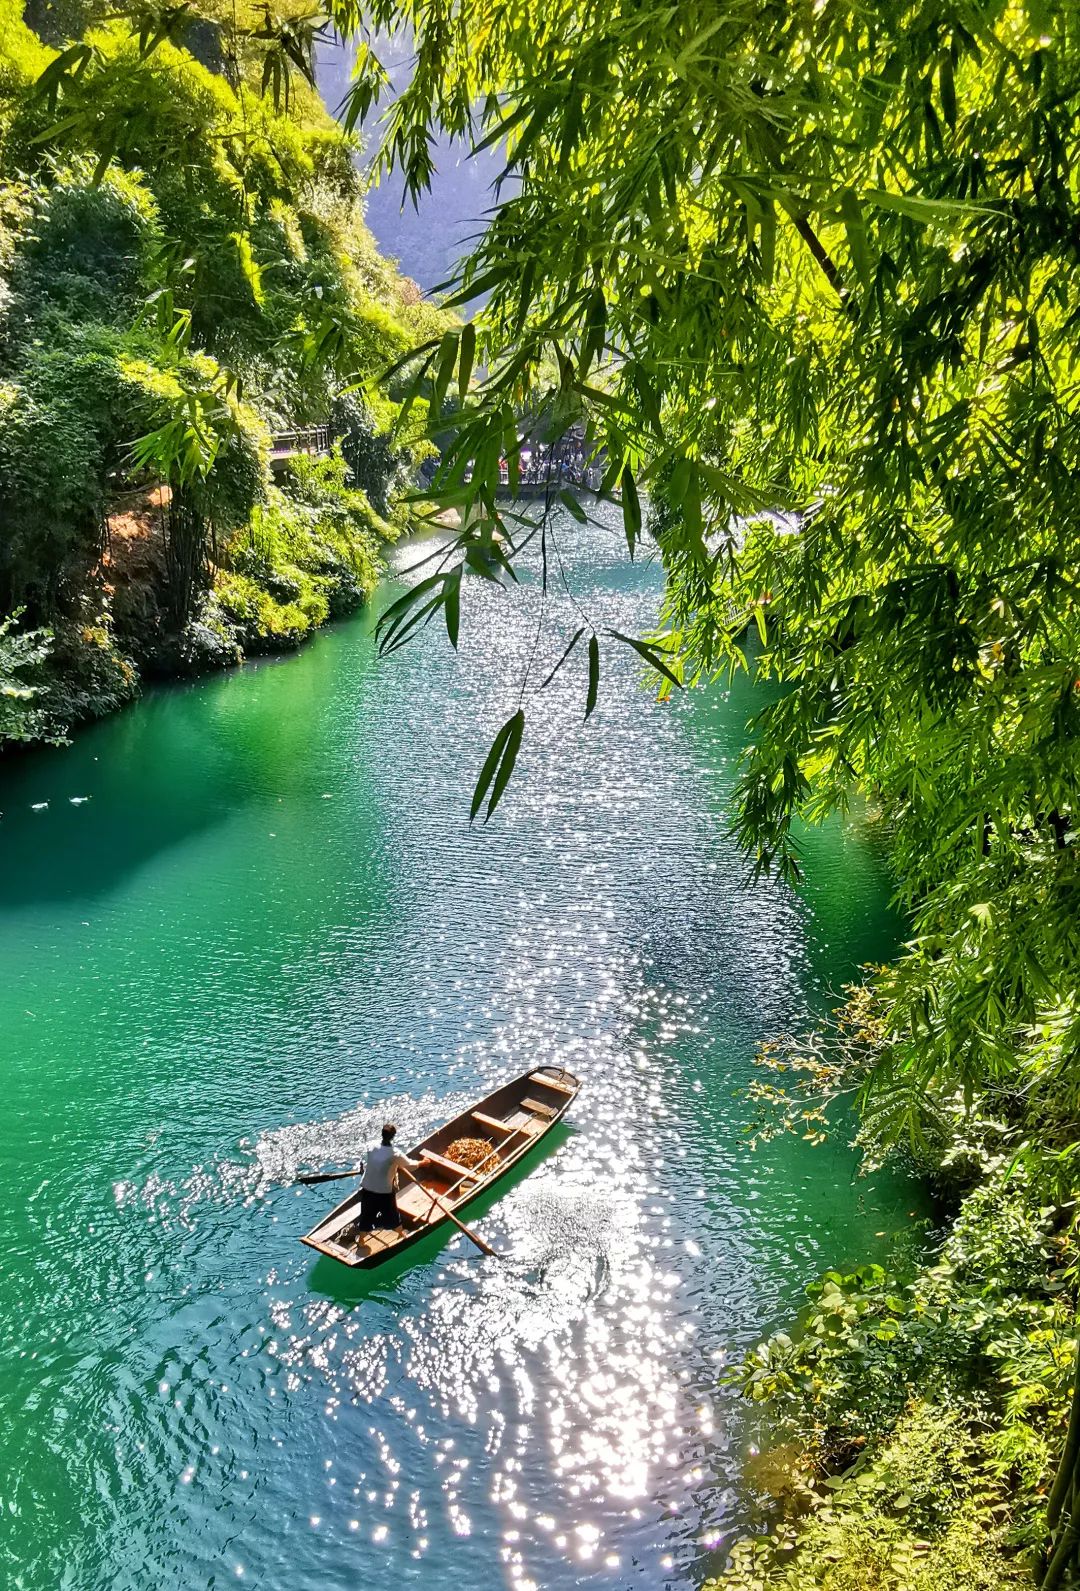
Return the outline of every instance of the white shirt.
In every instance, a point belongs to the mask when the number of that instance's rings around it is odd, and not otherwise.
[[[371,1150],[367,1158],[361,1185],[362,1189],[384,1195],[392,1193],[397,1172],[402,1169],[417,1170],[421,1163],[413,1160],[390,1145],[383,1144]]]

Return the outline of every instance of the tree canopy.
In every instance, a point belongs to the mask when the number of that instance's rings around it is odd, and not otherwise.
[[[913,942],[889,977],[894,1016],[888,1057],[873,1075],[911,1126],[935,1077],[974,1087],[1024,1067],[1059,1068],[1080,1039],[1075,999],[1080,939],[1073,819],[1078,793],[1078,482],[1076,97],[1080,92],[1080,40],[1076,10],[1039,4],[789,5],[618,5],[593,22],[573,4],[381,5],[364,9],[369,26],[415,28],[416,73],[387,115],[385,155],[415,191],[427,181],[432,128],[506,147],[505,180],[488,226],[463,270],[461,296],[488,295],[475,327],[449,333],[426,356],[436,393],[459,381],[454,433],[432,490],[480,509],[462,542],[481,551],[493,523],[508,521],[496,498],[499,460],[518,448],[515,411],[543,385],[551,430],[583,423],[621,497],[631,553],[640,535],[640,497],[647,492],[670,583],[658,654],[680,679],[697,680],[746,662],[740,637],[752,626],[755,666],[787,687],[759,718],[740,790],[739,834],[761,868],[798,869],[793,821],[843,807],[860,790],[887,806]],[[362,48],[349,112],[364,116],[380,87],[376,55]],[[762,513],[780,507],[801,516],[795,536]],[[537,532],[508,525],[511,546]]]
[[[653,639],[665,670],[688,682],[746,665],[749,627],[752,666],[784,687],[757,718],[739,790],[738,833],[758,868],[798,872],[797,824],[869,797],[884,811],[911,938],[878,982],[881,1018],[861,1081],[864,1104],[887,1139],[921,1140],[955,1095],[990,1098],[1016,1122],[1013,1143],[1040,1147],[1042,1197],[1071,1193],[1080,1128],[1080,906],[1076,814],[1080,805],[1080,636],[1078,632],[1080,389],[1077,385],[1080,13],[1067,5],[927,0],[909,4],[621,4],[597,13],[561,0],[524,9],[497,3],[375,4],[364,9],[372,26],[415,28],[416,73],[387,116],[386,157],[415,192],[428,180],[432,129],[506,148],[505,176],[489,223],[462,272],[461,297],[487,295],[478,322],[428,352],[436,394],[458,377],[457,425],[434,488],[479,510],[462,542],[475,559],[498,522],[498,459],[516,450],[515,412],[541,386],[552,432],[582,423],[621,498],[631,555],[646,493],[669,578],[663,632]],[[1074,1415],[1037,1578],[1059,1584],[1077,1558],[1079,1423]],[[362,49],[349,110],[363,117],[381,89],[376,55]],[[456,610],[453,568],[419,600]],[[507,725],[497,780],[524,731],[520,716]],[[768,514],[778,508],[798,516],[797,534]],[[511,546],[538,533],[510,524]]]
[[[492,216],[462,270],[458,301],[486,301],[472,321],[421,344],[409,397],[458,395],[436,424],[448,437],[431,496],[472,509],[458,548],[483,573],[497,525],[510,552],[539,533],[497,502],[501,458],[515,471],[523,407],[541,413],[550,436],[578,426],[606,462],[605,489],[620,493],[631,556],[647,500],[670,578],[664,626],[651,654],[682,682],[743,665],[746,624],[757,626],[756,666],[788,686],[761,717],[741,790],[740,834],[762,868],[798,869],[792,820],[842,806],[859,787],[881,795],[894,818],[905,893],[921,929],[896,991],[913,1044],[902,1062],[925,1076],[944,1063],[969,1082],[1009,1065],[1018,1035],[1052,1011],[1059,1037],[1076,955],[1071,814],[1077,791],[1076,485],[1077,465],[1076,327],[1078,18],[1072,8],[982,0],[906,6],[626,4],[592,17],[563,0],[523,9],[488,0],[332,7],[330,22],[360,43],[345,125],[370,122],[387,84],[372,38],[412,30],[415,71],[385,114],[383,164],[417,194],[429,179],[435,131],[506,154]],[[137,116],[93,106],[102,167],[169,153],[181,163],[192,129],[162,126],[150,82],[172,15],[140,10],[131,45],[107,60],[96,43],[60,52],[38,80],[56,121],[38,112],[30,142],[63,147],[85,136],[87,85],[103,72],[149,74]],[[220,152],[252,206],[244,229],[215,243],[249,308],[288,257],[288,227],[273,215],[275,172],[302,155],[272,107],[242,89]],[[253,16],[229,48],[279,107],[309,68],[319,18]],[[308,355],[363,377],[355,324],[333,289],[304,339]],[[263,321],[268,354],[294,346],[292,302]],[[462,575],[451,565],[416,597],[448,608]],[[801,516],[794,536],[765,514],[778,508]],[[374,356],[405,352],[375,332]]]
[[[186,10],[164,29],[115,16],[99,1],[30,12],[36,33],[13,0],[0,2],[0,617],[22,608],[24,624],[51,627],[53,638],[35,636],[19,677],[59,675],[59,690],[10,695],[0,740],[60,730],[75,717],[111,708],[132,694],[140,667],[204,666],[265,644],[291,644],[377,581],[379,541],[401,529],[387,523],[424,452],[422,403],[391,438],[399,406],[377,375],[445,318],[378,251],[364,222],[354,146],[305,84],[289,87],[288,104],[260,95],[257,64],[240,60],[219,21]],[[296,468],[285,496],[269,475],[270,434],[327,424],[350,458],[319,484],[316,503]],[[340,365],[364,388],[343,398]]]

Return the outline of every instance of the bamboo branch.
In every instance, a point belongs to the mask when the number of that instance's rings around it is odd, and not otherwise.
[[[1073,1389],[1065,1441],[1057,1473],[1047,1506],[1047,1526],[1051,1531],[1056,1526],[1070,1485],[1074,1481],[1077,1458],[1080,1454],[1080,1344],[1078,1344],[1077,1358],[1074,1363]]]
[[[842,273],[809,222],[805,217],[792,217],[796,230],[806,243],[814,259],[836,293],[846,311],[853,313]]]

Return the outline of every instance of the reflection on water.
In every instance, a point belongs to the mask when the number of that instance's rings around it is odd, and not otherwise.
[[[737,1095],[761,1036],[801,1022],[854,965],[889,942],[881,883],[865,847],[833,829],[810,840],[808,896],[746,884],[727,832],[727,801],[751,700],[738,687],[661,707],[639,692],[630,660],[612,657],[589,730],[580,671],[531,711],[519,774],[490,828],[467,826],[468,789],[535,643],[537,586],[516,599],[470,590],[459,659],[433,631],[389,665],[373,664],[367,619],[342,627],[296,659],[158,695],[64,750],[4,770],[0,1025],[4,1040],[0,1413],[5,1451],[0,1569],[16,1588],[218,1587],[236,1581],[279,1591],[456,1576],[480,1590],[692,1586],[739,1524],[734,1495],[741,1413],[717,1381],[724,1360],[791,1312],[805,1283],[827,1264],[872,1254],[907,1213],[908,1192],[883,1178],[854,1185],[848,1151],[784,1143],[750,1154]],[[463,1238],[431,1239],[380,1272],[348,1274],[295,1241],[343,1187],[297,1188],[298,1170],[350,1164],[389,1114],[410,1142],[527,1063],[568,1065],[584,1082],[567,1123],[472,1213],[502,1258],[482,1258]],[[656,613],[658,571],[625,568],[617,536],[564,526],[564,554],[589,621],[635,632]],[[552,595],[543,656],[555,658],[579,619]]]

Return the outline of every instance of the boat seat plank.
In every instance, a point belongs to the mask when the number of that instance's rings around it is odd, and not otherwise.
[[[424,1158],[450,1172],[457,1178],[465,1178],[475,1181],[483,1180],[475,1172],[455,1161],[428,1149],[423,1151]]]
[[[547,1119],[551,1119],[557,1113],[555,1108],[540,1101],[530,1098],[526,1098],[520,1101],[523,1109]]]
[[[577,1093],[576,1089],[562,1082],[549,1077],[539,1072],[534,1072],[529,1075],[529,1082],[543,1085],[555,1091],[572,1097]]]
[[[399,1211],[409,1219],[420,1224],[424,1224],[432,1219],[432,1211],[437,1208],[433,1205],[430,1193],[425,1192],[420,1189],[410,1186],[407,1191],[398,1195],[397,1202]]]
[[[515,1129],[505,1120],[491,1116],[479,1110],[475,1110],[471,1113],[474,1120],[487,1127],[497,1129],[511,1134]]]
[[[513,1115],[508,1118],[508,1124],[525,1137],[532,1137],[546,1128],[549,1123],[538,1119],[525,1110],[517,1109]]]

